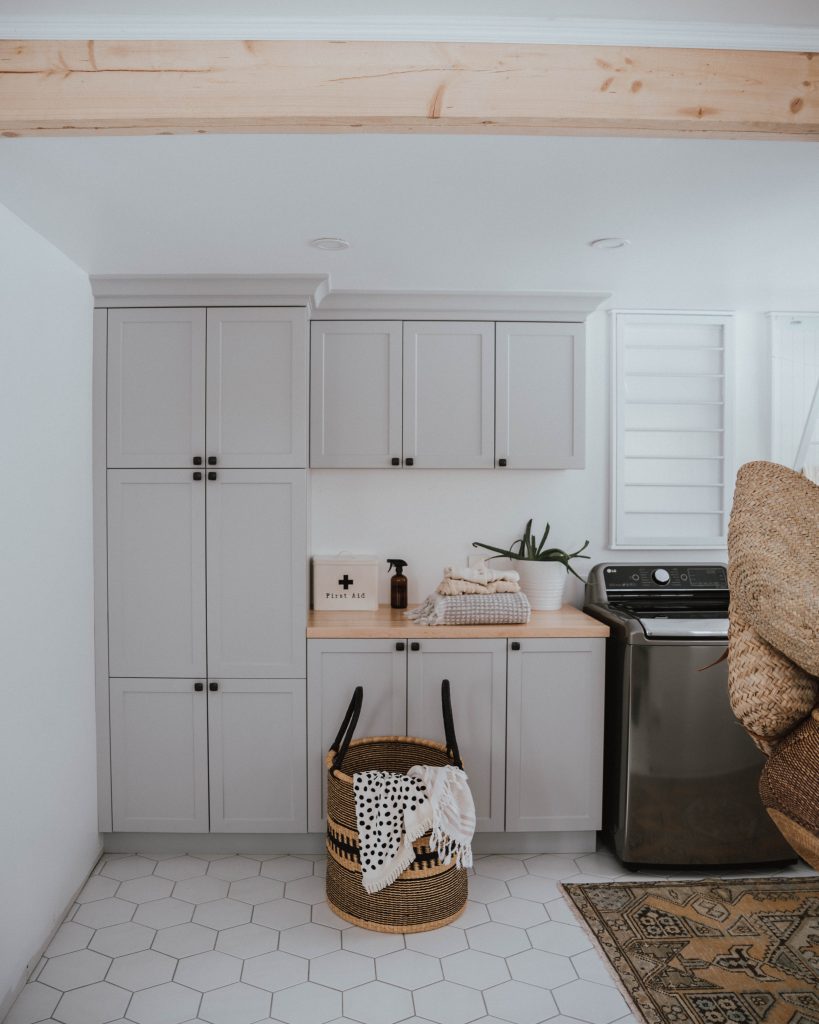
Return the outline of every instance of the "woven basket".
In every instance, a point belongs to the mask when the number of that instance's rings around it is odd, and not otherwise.
[[[414,765],[443,766],[449,764],[462,768],[453,726],[448,680],[442,682],[442,702],[446,744],[404,736],[380,737],[352,740],[361,710],[364,689],[357,686],[338,734],[326,758],[328,777],[327,814],[327,900],[334,912],[347,921],[368,929],[385,932],[421,932],[441,927],[456,919],[464,910],[467,899],[467,871],[452,863],[444,865],[429,847],[430,832],[415,841],[416,859],[392,884],[374,894],[368,894],[361,883],[361,865],[352,774],[372,770],[391,771],[403,774]]]
[[[794,850],[814,868],[819,870],[819,750],[819,708],[778,745],[765,764],[760,781],[760,796],[770,816]]]

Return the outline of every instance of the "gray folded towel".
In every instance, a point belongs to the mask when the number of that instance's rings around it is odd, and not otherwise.
[[[530,621],[531,609],[526,595],[522,591],[517,593],[501,593],[481,595],[443,596],[437,594],[430,595],[422,605],[404,614],[420,625],[524,624]]]

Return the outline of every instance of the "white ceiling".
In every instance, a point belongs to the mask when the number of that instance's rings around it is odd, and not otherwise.
[[[617,306],[819,309],[819,146],[809,143],[570,138],[347,135],[262,135],[124,138],[18,139],[0,140],[0,200],[91,274],[157,274],[330,273],[335,289],[558,290],[612,291]],[[306,243],[322,234],[345,237],[353,246],[346,252],[319,252]],[[589,249],[589,240],[612,235],[630,238],[631,247],[607,252]]]

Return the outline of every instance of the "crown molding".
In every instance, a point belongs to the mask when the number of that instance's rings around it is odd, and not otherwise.
[[[231,17],[110,15],[106,16],[37,17],[0,14],[0,39],[180,40],[262,40],[421,41],[599,45],[769,51],[819,51],[819,26],[624,19],[489,17],[287,17],[283,16]]]
[[[98,275],[90,278],[96,308],[173,306],[232,305],[277,306],[281,307],[292,306],[313,308],[325,298],[329,290],[329,277],[325,275],[216,275],[154,276]]]
[[[321,320],[394,319],[424,319],[546,321],[580,323],[610,297],[609,293],[529,292],[454,292],[439,291],[423,292],[330,290],[313,312],[313,319]]]

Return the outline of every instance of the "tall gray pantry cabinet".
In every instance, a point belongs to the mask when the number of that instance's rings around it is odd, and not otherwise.
[[[135,832],[305,832],[307,822],[304,778],[306,721],[305,632],[307,600],[307,308],[200,307],[97,310],[97,398],[104,387],[107,556],[106,591],[111,817],[104,830]]]

